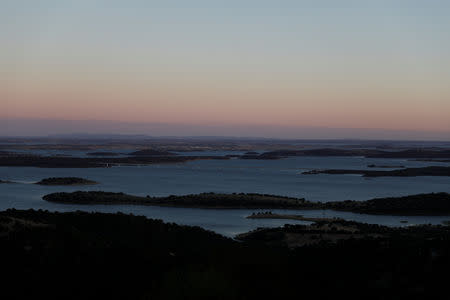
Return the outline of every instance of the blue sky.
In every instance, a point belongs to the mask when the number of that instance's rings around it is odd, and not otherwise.
[[[0,90],[0,100],[7,104],[0,118],[89,119],[96,120],[209,124],[216,122],[224,124],[291,126],[311,126],[450,131],[450,78],[450,1],[394,1],[335,1],[327,0],[305,1],[101,1],[47,1],[0,0],[0,62],[2,66]],[[90,110],[84,109],[88,104],[93,106]]]

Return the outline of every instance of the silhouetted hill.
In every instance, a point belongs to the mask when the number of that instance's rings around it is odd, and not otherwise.
[[[295,299],[303,297],[313,297],[317,299],[432,299],[447,294],[447,277],[450,260],[449,227],[427,226],[399,229],[350,222],[296,226],[263,230],[248,234],[243,242],[237,242],[197,227],[181,226],[131,215],[76,212],[70,213],[54,213],[30,210],[26,211],[9,210],[0,213],[0,263],[3,276],[0,294],[4,299],[256,299]],[[314,240],[314,234],[318,242],[302,246],[294,243],[305,237]],[[344,233],[349,228],[358,229],[359,233]],[[331,240],[325,236],[341,236],[336,240]],[[344,236],[354,234],[354,238]]]

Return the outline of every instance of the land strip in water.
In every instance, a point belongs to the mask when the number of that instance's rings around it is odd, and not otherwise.
[[[52,178],[47,178],[43,179],[36,183],[36,184],[41,185],[70,185],[68,186],[75,185],[93,185],[98,184],[98,182],[82,178],[76,177],[50,177]]]
[[[87,155],[92,156],[116,156],[120,155],[120,153],[104,151],[98,151],[96,152],[90,152],[86,153]]]
[[[329,218],[309,217],[305,217],[301,215],[283,214],[279,214],[270,212],[262,212],[254,213],[246,217],[246,218],[251,219],[285,219],[302,221],[315,222],[319,222],[328,221],[330,222],[336,220],[340,220],[336,218]]]
[[[285,209],[308,210],[321,210],[325,209],[370,214],[403,215],[450,215],[450,193],[436,193],[422,194],[399,197],[378,198],[364,201],[355,201],[351,200],[331,202],[312,202],[304,199],[262,194],[246,194],[242,193],[228,194],[206,193],[179,196],[155,197],[145,197],[128,195],[123,193],[117,193],[98,191],[79,191],[70,193],[54,193],[46,195],[42,199],[51,202],[74,204],[121,204],[162,206],[223,209],[227,208],[240,209]]]
[[[173,155],[169,156],[144,156],[114,157],[113,158],[107,157],[74,157],[44,156],[20,154],[10,155],[0,155],[0,166],[19,167],[30,167],[53,168],[91,168],[108,167],[130,165],[146,165],[166,163],[179,163],[197,160],[216,159],[224,160],[230,158],[225,156],[177,156]]]
[[[179,196],[174,195],[165,197],[143,197],[130,195],[122,193],[116,193],[97,191],[78,191],[70,193],[56,193],[45,195],[43,199],[51,202],[81,204],[123,204],[146,205],[176,207],[213,208],[219,209],[224,208],[242,209],[251,208],[265,208],[269,209],[282,208],[300,208],[315,207],[315,204],[304,199],[295,198],[261,194],[243,194],[245,193],[233,194],[205,193]]]
[[[441,150],[423,149],[411,149],[395,151],[389,151],[373,149],[349,149],[327,148],[320,148],[322,149],[290,150],[279,150],[266,152],[259,154],[243,155],[242,158],[249,159],[276,159],[288,157],[305,156],[316,156],[320,157],[327,156],[358,156],[370,158],[398,158],[437,159],[450,158],[450,150],[446,149]]]
[[[410,168],[391,170],[368,170],[346,169],[335,169],[313,170],[301,173],[305,175],[326,174],[336,175],[353,174],[361,175],[364,177],[405,177],[428,176],[450,176],[450,167],[440,166],[428,166],[430,167],[414,168]]]

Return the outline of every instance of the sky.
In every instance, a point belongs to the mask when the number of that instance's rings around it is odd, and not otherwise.
[[[173,132],[178,128],[191,128],[190,133],[239,135],[244,128],[247,136],[283,135],[283,129],[289,130],[289,137],[302,138],[307,128],[330,129],[326,138],[349,138],[356,129],[359,137],[378,138],[377,133],[409,131],[417,139],[439,138],[450,140],[450,0],[376,0],[254,1],[250,0],[206,1],[83,0],[71,1],[0,0],[0,120],[9,121],[0,134],[53,134],[52,129],[39,124],[54,120],[73,125],[68,131],[82,130],[76,123],[90,121],[95,132],[100,121],[127,124],[127,132],[135,126],[135,133],[164,134],[164,130],[149,126],[144,130],[141,124],[163,124]],[[23,120],[29,127],[16,128],[17,120]],[[337,133],[336,129],[347,129],[346,133]]]

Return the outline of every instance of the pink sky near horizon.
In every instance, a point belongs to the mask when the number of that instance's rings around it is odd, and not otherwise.
[[[450,6],[435,1],[411,4],[363,4],[356,1],[343,1],[342,8],[337,10],[333,1],[326,1],[322,6],[303,1],[282,1],[284,5],[275,6],[269,1],[230,1],[225,8],[206,1],[194,1],[191,6],[179,1],[177,5],[164,7],[139,1],[118,5],[98,0],[95,5],[88,1],[61,1],[59,5],[45,0],[39,5],[30,1],[29,6],[21,6],[11,1],[0,14],[6,25],[0,29],[0,105],[0,118],[80,120],[106,120],[147,123],[202,124],[307,127],[356,128],[450,132]]]
[[[415,130],[450,131],[450,94],[445,87],[440,89],[419,86],[402,87],[398,84],[384,87],[382,83],[358,83],[350,80],[338,83],[324,79],[313,82],[302,80],[292,82],[277,80],[270,81],[252,77],[246,78],[220,78],[186,79],[175,74],[170,80],[158,79],[140,80],[140,82],[126,82],[111,78],[75,79],[66,72],[57,78],[43,78],[28,81],[25,74],[9,81],[8,86],[0,89],[0,98],[6,100],[0,113],[1,118],[39,118],[77,120],[87,119],[96,120],[111,120],[131,122],[148,122],[210,124],[236,124],[362,128],[378,128],[398,130]]]

